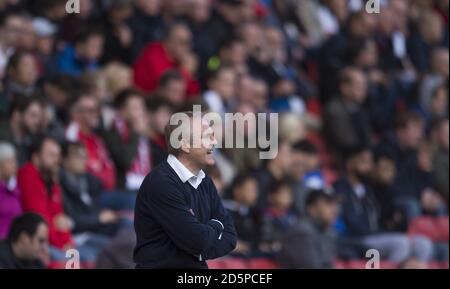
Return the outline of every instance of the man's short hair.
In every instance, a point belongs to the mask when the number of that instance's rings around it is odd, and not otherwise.
[[[78,141],[66,141],[62,146],[62,154],[63,158],[67,158],[72,152],[72,151],[80,149],[86,150],[86,148],[84,144]]]
[[[36,233],[38,228],[40,224],[46,224],[46,222],[40,215],[33,213],[26,213],[14,219],[11,225],[8,236],[8,240],[11,244],[17,241],[22,233],[26,233],[29,237],[33,237]]]
[[[414,123],[420,124],[423,123],[423,119],[421,115],[415,112],[409,111],[408,112],[404,112],[399,114],[395,120],[394,127],[397,130],[406,128],[409,124]]]
[[[182,125],[184,125],[182,123],[172,124],[171,125],[170,120],[165,129],[165,138],[166,140],[168,153],[174,155],[174,156],[178,156],[181,150],[180,148],[174,148],[171,143],[171,136],[174,131]],[[191,111],[187,111],[185,112],[181,112],[182,114],[186,114],[189,118],[191,121],[193,118],[193,112]],[[191,133],[191,138],[192,136],[192,131]]]

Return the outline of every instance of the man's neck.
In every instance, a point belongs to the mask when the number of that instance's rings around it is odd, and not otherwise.
[[[269,171],[275,179],[279,180],[280,179],[283,177],[283,173],[281,169],[279,168],[275,162],[270,162],[268,165],[268,169]]]
[[[195,164],[182,154],[178,156],[177,155],[177,159],[191,172],[195,175],[197,175],[200,171],[202,169],[197,166]]]
[[[361,182],[359,178],[354,174],[348,174],[348,179],[349,181],[352,186],[356,186],[360,184],[361,184]]]

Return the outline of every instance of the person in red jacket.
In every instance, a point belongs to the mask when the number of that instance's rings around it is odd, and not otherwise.
[[[192,40],[192,35],[188,27],[180,23],[176,23],[169,27],[167,31],[167,35],[163,41],[150,43],[143,51],[137,59],[134,65],[134,82],[138,88],[147,93],[154,93],[162,76],[169,70],[178,70],[182,75],[187,85],[186,90],[187,96],[197,96],[200,91],[200,84],[195,80],[193,75],[197,68],[197,62],[195,57],[191,50]]]
[[[33,145],[31,156],[31,161],[25,164],[18,172],[18,185],[21,191],[21,201],[24,212],[33,212],[41,215],[45,220],[49,226],[49,241],[52,246],[62,250],[72,248],[74,244],[72,240],[71,230],[72,222],[70,218],[64,214],[62,204],[62,196],[61,189],[57,181],[57,174],[59,166],[61,150],[59,144],[54,140],[50,138],[42,138]]]
[[[100,180],[105,191],[112,191],[116,189],[116,170],[113,162],[110,157],[109,153],[102,139],[94,130],[98,125],[100,120],[99,109],[99,105],[98,101],[95,97],[88,94],[81,94],[73,103],[71,106],[71,122],[66,131],[66,139],[73,142],[78,141],[82,143],[86,148],[88,156],[88,172],[95,176]]]

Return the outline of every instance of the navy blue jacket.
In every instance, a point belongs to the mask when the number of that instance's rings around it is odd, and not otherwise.
[[[183,183],[167,162],[163,162],[152,171],[145,179],[139,191],[136,204],[134,221],[137,238],[137,243],[134,253],[134,260],[137,268],[178,268],[182,269],[189,268],[197,269],[208,268],[205,260],[218,258],[231,252],[236,246],[236,234],[232,218],[224,208],[212,180],[207,175],[196,190],[188,182]],[[224,227],[218,222],[211,219],[222,221]]]

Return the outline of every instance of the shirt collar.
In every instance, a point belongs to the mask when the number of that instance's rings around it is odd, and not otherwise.
[[[183,183],[189,182],[191,186],[197,189],[206,175],[205,174],[203,170],[200,170],[196,176],[178,160],[175,156],[171,155],[169,155],[167,161],[168,163],[176,173]]]

